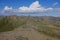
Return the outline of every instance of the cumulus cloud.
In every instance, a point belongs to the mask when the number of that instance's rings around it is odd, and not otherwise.
[[[51,5],[54,6],[55,6],[59,4],[60,3],[56,2]]]
[[[5,6],[4,10],[9,11],[13,10],[11,11],[16,12],[44,12],[53,10],[53,8],[47,8],[43,7],[40,3],[39,5],[39,1],[36,1],[32,3],[29,7],[24,6],[17,8],[19,9],[14,9],[11,7]]]
[[[36,11],[40,12],[44,12],[49,10],[49,11],[54,9],[52,8],[46,8],[41,6],[41,4],[39,4],[39,1],[36,1],[34,2],[28,7],[23,6],[19,8],[21,11],[28,12],[38,12]]]
[[[5,5],[4,10],[7,11],[12,10],[14,8],[6,6]]]
[[[37,2],[33,2],[30,6],[29,8],[38,8],[42,5],[39,4],[39,1],[35,1]]]

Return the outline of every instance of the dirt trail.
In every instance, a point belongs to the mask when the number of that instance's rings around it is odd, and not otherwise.
[[[33,29],[33,26],[27,25],[27,27],[25,28],[21,27],[9,32],[0,33],[0,40],[16,40],[16,37],[21,36],[26,37],[30,40],[58,40],[58,39],[50,37],[41,33],[40,33]],[[30,26],[30,27],[29,28],[29,26]]]

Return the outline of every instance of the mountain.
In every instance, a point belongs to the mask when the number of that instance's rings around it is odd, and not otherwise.
[[[0,33],[2,33],[3,36],[4,32],[6,32],[9,33],[11,35],[10,31],[12,31],[12,35],[14,35],[16,33],[16,36],[19,35],[19,33],[22,33],[23,34],[22,31],[24,31],[24,33],[25,33],[25,31],[27,31],[27,33],[31,33],[31,30],[33,34],[31,34],[31,35],[34,35],[36,33],[36,30],[38,33],[36,35],[39,34],[40,35],[41,32],[42,34],[49,36],[49,37],[57,38],[53,40],[58,40],[59,39],[60,40],[60,17],[53,17],[53,16],[16,16],[16,15],[10,15],[10,16],[0,16]],[[46,40],[49,40],[52,39],[52,38],[49,39],[46,39]],[[24,39],[21,40],[24,40],[25,39],[24,37],[21,37],[24,38]],[[28,34],[25,34],[25,35],[28,35]],[[13,31],[14,29],[15,31]],[[35,33],[33,33],[34,31]],[[28,40],[28,38],[26,40]],[[23,30],[21,31],[21,30]],[[16,31],[17,30],[17,31]],[[33,30],[33,31],[32,30]],[[1,35],[1,34],[0,34]],[[30,35],[30,34],[29,35]],[[6,36],[6,35],[5,35]],[[23,35],[24,36],[24,35]],[[1,36],[0,37],[1,37]]]

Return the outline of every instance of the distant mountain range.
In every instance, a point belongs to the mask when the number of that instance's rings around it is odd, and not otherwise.
[[[23,16],[30,16],[28,15],[33,16],[51,16],[60,17],[59,13],[55,14],[54,12],[53,14],[50,12],[2,12],[1,14],[0,12],[0,16],[7,16],[12,15]],[[50,15],[50,13],[51,13],[51,14]]]

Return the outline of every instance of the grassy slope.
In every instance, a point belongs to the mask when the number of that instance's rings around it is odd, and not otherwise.
[[[4,17],[0,20],[0,32],[10,31],[19,26],[23,25],[26,21],[23,17],[11,16],[6,17],[8,16]]]
[[[60,22],[60,17],[59,19],[52,17],[54,18],[51,18],[47,17],[49,18],[45,17],[43,18],[39,18],[41,19],[34,21],[36,20],[32,20],[35,22],[32,24],[38,27],[36,30],[39,32],[41,32],[49,36],[60,38],[60,24],[59,26]]]
[[[36,31],[41,32],[47,35],[54,37],[60,38],[60,24],[59,26],[60,22],[60,18],[52,17],[24,17],[12,16],[5,16],[7,17],[2,17],[2,19],[0,19],[0,32],[10,31],[14,29],[19,26],[26,24],[26,23],[29,18],[29,23],[31,23],[31,24],[36,26],[34,27],[38,27],[34,30],[38,30]]]

